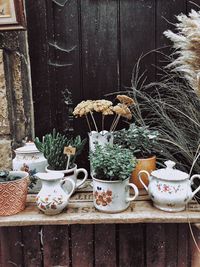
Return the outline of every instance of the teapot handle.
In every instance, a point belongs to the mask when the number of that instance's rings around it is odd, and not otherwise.
[[[75,189],[76,185],[75,187],[75,183],[72,179],[65,177],[67,178],[62,179],[60,183],[61,183],[61,187],[63,187],[64,182],[70,182],[72,186],[72,189],[70,193],[68,194],[68,198],[70,198],[70,196],[74,193]]]
[[[192,176],[190,180],[190,184],[192,185],[193,184],[193,180],[196,178],[200,179],[200,175],[196,174]],[[197,189],[194,189],[196,190],[192,192],[192,199],[194,197],[196,193],[200,190],[200,184]]]
[[[150,176],[148,172],[144,170],[141,170],[138,174],[138,178],[139,180],[146,190],[147,192],[148,190],[148,188],[145,183],[144,183],[142,179],[141,174],[143,174],[143,173],[147,175],[149,182],[150,180]]]

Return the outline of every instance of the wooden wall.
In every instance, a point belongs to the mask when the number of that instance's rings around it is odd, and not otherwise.
[[[77,225],[66,226],[47,226],[9,227],[1,228],[0,237],[1,237],[0,264],[1,267],[10,267],[14,266],[23,267],[54,267],[58,266],[67,267],[191,267],[199,267],[200,256],[196,249],[189,233],[187,224],[145,224],[97,225]],[[200,231],[196,230],[195,235],[200,246]]]
[[[125,85],[130,86],[132,68],[139,56],[153,49],[168,45],[167,40],[161,35],[164,30],[171,27],[163,17],[170,21],[174,22],[174,16],[182,12],[187,12],[193,5],[187,0],[45,0],[26,1],[26,6],[28,25],[29,46],[31,65],[36,134],[40,136],[55,128],[65,130],[69,125],[68,108],[64,105],[61,91],[67,88],[72,94],[74,105],[83,99],[102,97],[104,94],[123,89]],[[114,267],[164,267],[198,267],[200,261],[199,256],[191,239],[187,224],[141,224],[103,225],[76,225],[59,226],[5,227],[0,229],[0,266],[5,267],[17,266],[22,267],[56,266],[83,267]],[[152,65],[159,65],[160,57],[156,54],[150,53],[144,60],[142,64],[142,71],[147,67],[149,80],[155,80],[156,72]],[[85,125],[77,120],[72,125],[77,133],[85,133]],[[195,236],[200,240],[199,231],[196,231]],[[200,0],[194,0],[195,3],[200,4]],[[164,49],[168,52],[169,48]]]
[[[86,134],[86,125],[77,119],[70,125],[66,107],[61,92],[67,88],[72,94],[74,106],[83,99],[93,99],[102,97],[108,93],[123,89],[130,85],[132,69],[138,58],[153,49],[164,47],[163,52],[168,53],[169,49],[165,47],[170,44],[162,34],[164,30],[174,27],[168,22],[176,23],[175,16],[182,12],[187,13],[192,8],[198,9],[194,4],[200,4],[200,0],[194,0],[193,4],[188,0],[72,0],[38,0],[30,1],[26,0],[26,6],[28,25],[29,47],[31,63],[32,79],[35,114],[36,135],[41,136],[45,133],[51,131],[54,127],[60,130],[64,130],[70,126],[75,128],[76,133]],[[148,81],[155,80],[156,70],[153,66],[161,64],[159,54],[149,53],[142,62],[141,71],[147,69]]]

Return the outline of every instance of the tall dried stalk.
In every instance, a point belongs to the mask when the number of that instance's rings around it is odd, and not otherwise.
[[[191,87],[200,97],[200,38],[200,11],[191,10],[188,16],[183,14],[176,16],[178,21],[175,25],[177,33],[175,33],[170,30],[165,31],[163,34],[173,42],[173,47],[175,48],[175,52],[173,53],[174,59],[167,67],[175,72],[181,73],[186,80],[187,80]]]

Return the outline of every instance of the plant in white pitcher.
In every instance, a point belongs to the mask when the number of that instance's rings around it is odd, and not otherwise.
[[[136,160],[128,149],[124,149],[117,146],[112,146],[108,145],[102,148],[101,146],[97,145],[94,152],[91,152],[89,156],[94,173],[93,177],[93,189],[94,205],[98,210],[111,213],[120,212],[128,208],[130,202],[134,200],[138,195],[138,191],[137,187],[133,184],[129,183],[129,179],[132,171],[136,164]],[[132,198],[130,195],[129,190],[130,186],[134,190],[135,194]]]
[[[88,174],[86,170],[82,168],[78,169],[76,164],[75,164],[77,156],[80,155],[86,142],[86,139],[82,140],[80,136],[76,136],[75,138],[70,138],[70,139],[66,136],[58,132],[54,129],[52,134],[46,134],[41,142],[37,136],[35,139],[35,144],[38,150],[42,152],[47,160],[49,166],[45,167],[47,172],[55,172],[59,173],[59,172],[63,173],[69,178],[73,179],[76,185],[76,188],[80,187],[84,183],[88,176]],[[82,172],[85,175],[81,181],[77,181],[77,175]],[[65,148],[71,148],[74,152],[70,154],[64,153]],[[71,190],[69,187],[69,191]]]
[[[121,117],[123,117],[129,120],[133,117],[129,107],[134,104],[134,100],[128,96],[122,95],[118,95],[117,98],[120,103],[114,106],[112,102],[104,99],[98,100],[91,100],[83,101],[76,106],[73,113],[75,117],[85,117],[86,119],[89,130],[90,146],[90,151],[94,151],[95,143],[103,146],[107,144],[113,144],[113,139],[112,132],[114,132],[118,124]],[[111,124],[109,129],[105,130],[105,118],[110,115],[114,115],[114,118]],[[101,128],[99,129],[97,121],[100,117],[96,117],[97,113],[101,113]]]

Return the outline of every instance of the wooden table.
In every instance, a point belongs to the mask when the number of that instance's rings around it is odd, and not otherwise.
[[[68,207],[61,214],[53,216],[48,216],[39,211],[35,203],[35,194],[28,195],[26,208],[24,211],[12,216],[0,217],[0,226],[16,226],[39,225],[49,225],[82,224],[96,224],[129,223],[187,223],[188,221],[192,223],[200,223],[200,205],[195,201],[191,201],[187,206],[185,211],[175,213],[173,212],[165,212],[153,207],[152,203],[145,191],[140,191],[140,195],[138,199],[131,203],[130,207],[125,211],[120,213],[110,214],[97,211],[93,205],[93,199],[92,190],[88,182],[84,188],[74,194],[70,200]]]
[[[87,267],[93,266],[124,267],[142,266],[155,267],[173,266],[184,267],[188,266],[197,267],[200,261],[200,255],[197,250],[191,237],[187,222],[196,223],[200,222],[200,205],[194,201],[190,202],[186,210],[178,213],[169,213],[155,209],[145,192],[141,191],[138,199],[132,203],[126,211],[120,213],[112,214],[103,213],[96,210],[93,206],[92,188],[89,185],[73,195],[67,208],[61,214],[54,216],[47,216],[38,210],[35,204],[35,194],[28,195],[26,209],[20,213],[12,216],[0,217],[0,258],[0,266],[6,267],[17,266],[33,267],[42,266],[49,267],[54,266]],[[200,247],[200,232],[198,228],[192,226],[197,241]]]

